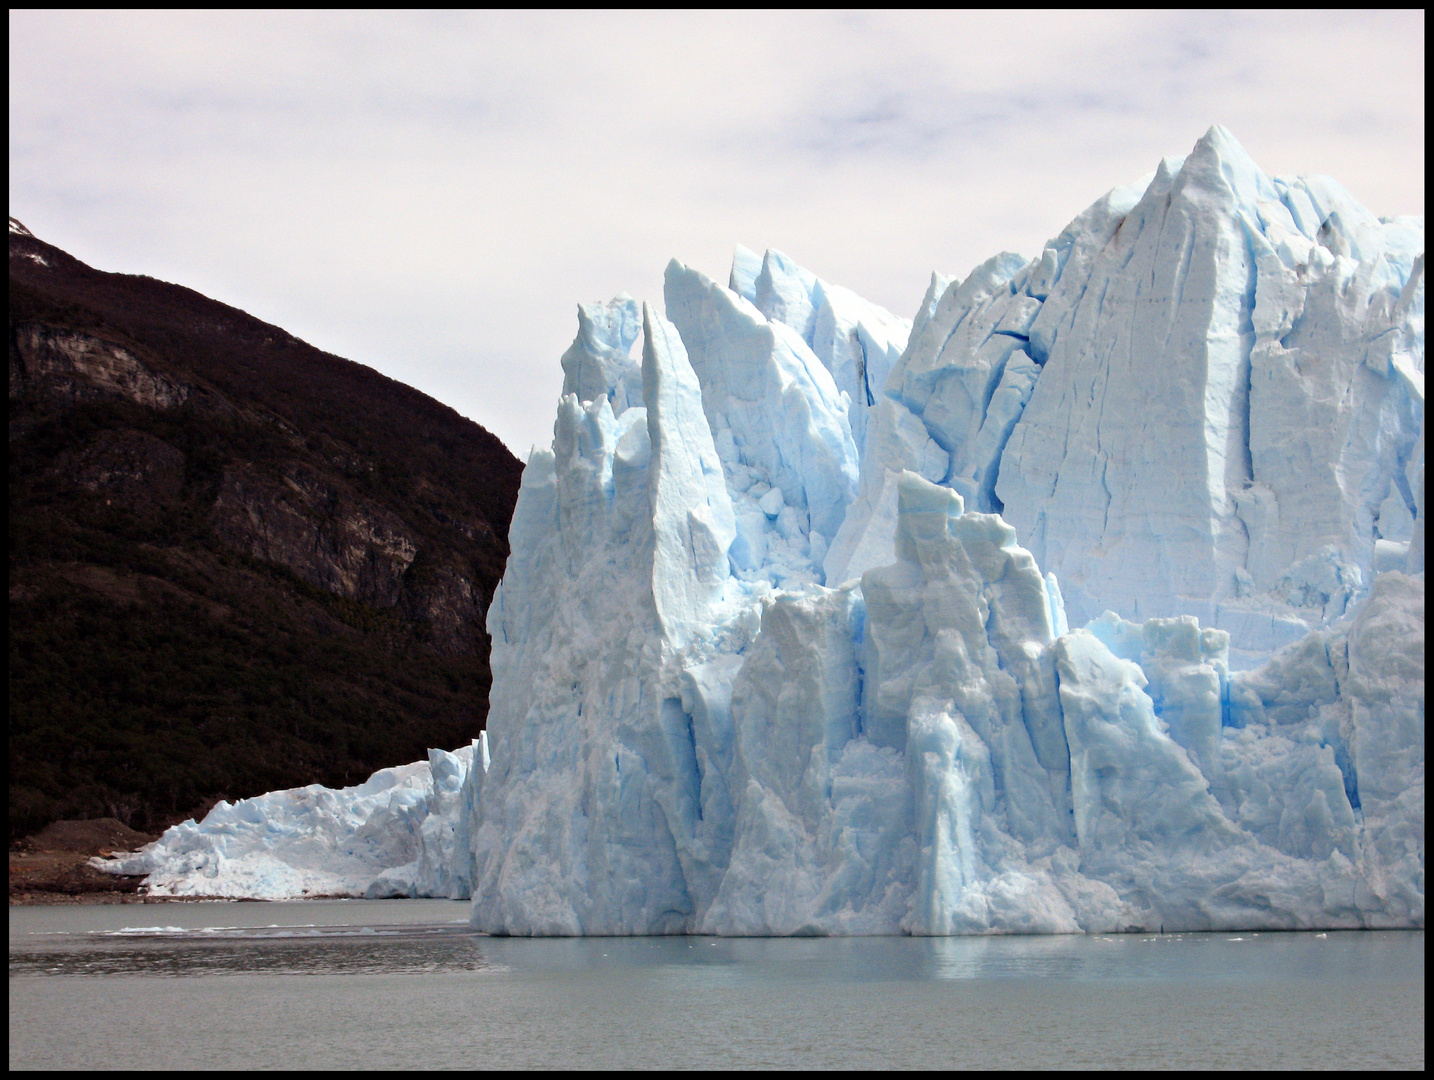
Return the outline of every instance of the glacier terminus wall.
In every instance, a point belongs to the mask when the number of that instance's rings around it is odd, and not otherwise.
[[[1187,155],[1096,201],[1033,259],[999,253],[961,279],[937,274],[911,323],[817,277],[777,252],[738,251],[726,286],[674,260],[660,308],[625,297],[581,306],[550,447],[531,454],[510,531],[511,559],[488,614],[494,679],[485,738],[400,783],[406,818],[380,784],[332,850],[369,852],[354,894],[472,896],[472,927],[495,934],[944,934],[1424,926],[1423,220],[1376,218],[1326,177],[1268,178],[1218,126]],[[130,858],[173,892],[219,888],[226,859],[295,860],[268,812],[230,810],[227,831],[201,823]],[[405,842],[379,853],[400,819]]]

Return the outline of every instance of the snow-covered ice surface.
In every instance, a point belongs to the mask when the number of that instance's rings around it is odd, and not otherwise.
[[[146,890],[153,896],[285,899],[327,896],[465,898],[471,887],[465,876],[467,837],[457,833],[465,780],[475,755],[483,754],[483,738],[452,753],[432,749],[428,761],[378,771],[361,785],[336,790],[317,785],[275,792],[233,803],[220,801],[200,824],[191,820],[173,828],[135,854],[90,861],[97,867],[121,874],[147,874]]]
[[[1001,253],[961,279],[936,275],[911,325],[775,253],[738,250],[727,288],[674,260],[660,311],[627,298],[581,307],[551,448],[531,455],[509,535],[513,554],[488,614],[494,681],[482,760],[386,771],[359,789],[273,793],[177,828],[124,865],[173,893],[473,896],[472,926],[503,934],[922,934],[1424,926],[1423,222],[1376,219],[1328,178],[1268,179],[1223,128],[1213,128],[1188,155],[1099,200],[1032,260]]]

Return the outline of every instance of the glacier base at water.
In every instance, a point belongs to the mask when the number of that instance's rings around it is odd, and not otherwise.
[[[530,457],[510,532],[511,558],[488,615],[494,677],[487,731],[474,747],[382,773],[355,789],[303,788],[220,806],[107,868],[148,875],[150,892],[172,895],[472,896],[472,926],[494,934],[942,934],[1424,926],[1423,219],[1376,219],[1328,178],[1270,179],[1217,127],[1184,159],[1165,159],[1152,177],[1104,196],[1031,260],[999,254],[961,280],[937,275],[911,324],[771,253],[738,250],[727,288],[675,261],[667,269],[663,312],[626,298],[581,307],[551,445]]]

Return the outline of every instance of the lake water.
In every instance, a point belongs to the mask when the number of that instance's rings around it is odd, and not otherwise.
[[[10,1068],[626,1068],[1424,1068],[1424,934],[1419,932],[1213,934],[975,938],[743,939],[691,938],[503,939],[466,932],[467,903],[440,901],[319,901],[289,904],[225,903],[10,908]]]

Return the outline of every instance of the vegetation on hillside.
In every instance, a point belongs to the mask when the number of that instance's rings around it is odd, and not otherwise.
[[[12,840],[60,818],[111,817],[150,832],[224,799],[317,782],[336,787],[361,781],[377,768],[419,759],[430,746],[457,747],[483,727],[490,679],[482,617],[507,557],[506,536],[521,467],[494,436],[446,407],[371,370],[311,348],[278,329],[186,289],[147,278],[100,273],[37,239],[10,235],[10,831]],[[304,562],[257,558],[220,526],[216,508],[225,479],[240,468],[282,494],[298,470],[325,499],[293,504],[311,517]],[[116,393],[39,374],[21,347],[39,329],[48,335],[109,344],[191,392],[180,407],[158,408]],[[356,507],[392,523],[415,554],[403,565],[396,601],[331,586],[316,572],[339,516]],[[263,508],[240,507],[233,513],[261,530]]]

